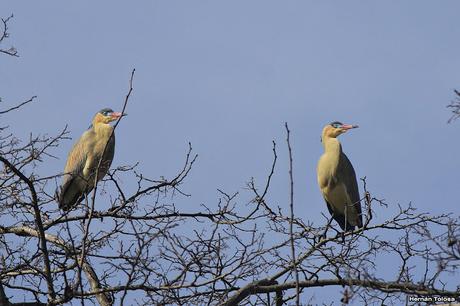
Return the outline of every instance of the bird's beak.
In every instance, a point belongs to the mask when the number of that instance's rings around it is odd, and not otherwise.
[[[116,120],[117,119],[121,117],[126,115],[127,114],[123,114],[119,112],[113,112],[111,115],[112,119]]]
[[[360,127],[357,125],[352,125],[344,124],[341,126],[341,130],[342,129],[345,131],[352,129]]]

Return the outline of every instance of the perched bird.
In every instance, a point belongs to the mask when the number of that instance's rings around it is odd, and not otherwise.
[[[69,210],[75,205],[81,202],[86,195],[91,192],[95,185],[95,176],[97,171],[97,182],[101,180],[108,171],[114,157],[115,141],[115,136],[113,132],[113,128],[109,123],[116,120],[122,116],[122,113],[116,112],[109,108],[104,108],[95,115],[89,128],[83,134],[74,145],[68,156],[64,172],[64,176],[59,195],[59,208],[65,211]]]
[[[326,202],[328,209],[332,216],[344,231],[351,231],[355,229],[355,226],[362,227],[361,205],[356,175],[353,166],[347,157],[342,151],[341,145],[337,137],[351,129],[359,127],[356,125],[347,125],[337,121],[329,124],[323,128],[321,140],[324,148],[324,154],[320,157],[317,168],[317,179],[322,194]]]

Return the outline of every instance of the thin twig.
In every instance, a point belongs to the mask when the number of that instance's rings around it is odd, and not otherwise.
[[[300,297],[299,278],[296,261],[296,257],[294,239],[293,229],[294,211],[294,191],[293,168],[293,164],[292,151],[290,141],[290,131],[287,122],[285,122],[285,127],[287,136],[286,140],[288,148],[289,158],[289,170],[290,192],[290,214],[289,229],[291,249],[292,265],[295,277],[296,289],[296,306],[300,306]]]
[[[30,103],[31,102],[36,98],[38,97],[36,96],[32,96],[31,98],[21,103],[16,106],[15,106],[3,111],[0,111],[0,115],[3,114],[4,114],[19,108],[26,104]]]
[[[97,191],[97,187],[99,172],[102,164],[103,158],[107,149],[108,145],[114,134],[116,128],[124,116],[125,111],[128,101],[133,89],[133,81],[135,70],[134,68],[131,73],[129,84],[129,90],[125,98],[122,110],[122,116],[118,119],[113,128],[99,160],[98,165],[96,169],[94,180],[94,186],[91,200],[91,204],[89,213],[85,227],[84,234],[82,241],[82,247],[80,259],[80,263],[87,274],[91,275],[91,285],[92,289],[99,289],[100,284],[96,281],[97,277],[95,273],[91,273],[92,269],[88,269],[88,266],[84,266],[85,263],[86,241],[89,234],[90,225],[92,220],[95,209],[95,203]],[[96,296],[101,305],[110,305],[113,303],[105,294],[101,294]]]

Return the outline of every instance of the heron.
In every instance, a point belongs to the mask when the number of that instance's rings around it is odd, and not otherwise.
[[[111,165],[114,156],[115,144],[115,140],[114,127],[109,123],[118,119],[125,114],[119,112],[115,112],[109,108],[104,108],[95,114],[89,127],[76,142],[69,153],[65,167],[63,181],[61,186],[58,200],[59,206],[62,210],[67,211],[83,200],[86,195],[90,193],[97,183],[105,176]],[[95,179],[97,172],[97,181]]]
[[[360,229],[363,226],[362,219],[360,198],[355,171],[348,157],[343,153],[341,144],[337,137],[350,130],[359,127],[356,125],[344,124],[338,121],[334,121],[323,128],[321,140],[324,148],[324,154],[320,157],[317,168],[317,178],[320,189],[329,211],[333,218],[339,225],[344,232],[353,231],[357,225]]]

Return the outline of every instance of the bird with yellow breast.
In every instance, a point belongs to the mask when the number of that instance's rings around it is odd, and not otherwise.
[[[349,125],[336,121],[327,125],[323,128],[321,140],[324,148],[324,154],[320,157],[317,168],[317,178],[320,189],[329,211],[333,217],[345,232],[354,230],[356,226],[361,227],[363,226],[362,220],[361,205],[357,181],[355,171],[348,157],[343,153],[341,144],[337,138],[340,135],[359,126],[355,125]]]
[[[63,181],[61,186],[58,200],[60,208],[66,212],[82,201],[86,195],[90,193],[97,183],[105,176],[111,165],[114,156],[115,142],[115,136],[110,122],[117,120],[124,114],[116,112],[109,108],[104,108],[95,115],[89,129],[85,131],[75,144],[69,153],[65,167]]]

